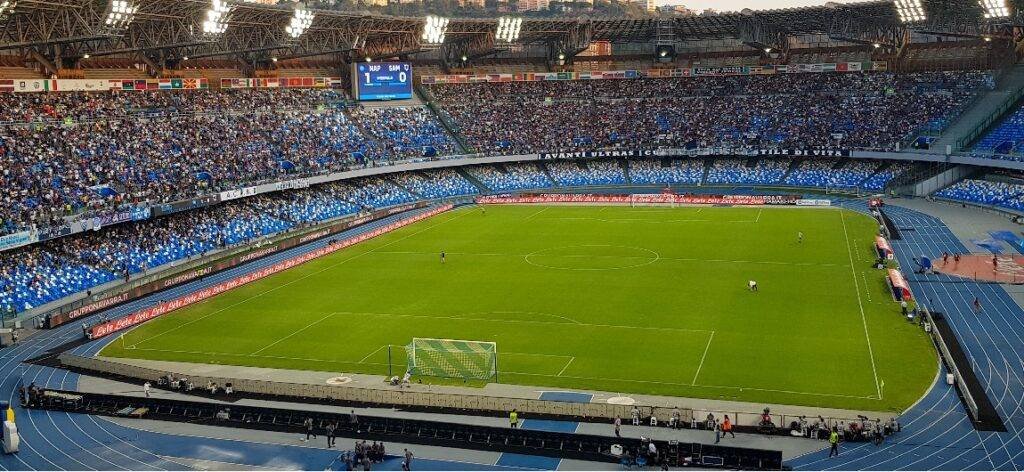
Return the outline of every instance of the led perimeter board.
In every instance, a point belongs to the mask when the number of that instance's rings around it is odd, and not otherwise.
[[[403,62],[367,62],[353,64],[353,94],[359,101],[412,99],[412,69],[411,64]]]

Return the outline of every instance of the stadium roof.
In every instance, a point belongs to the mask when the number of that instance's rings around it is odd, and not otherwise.
[[[226,33],[215,37],[204,36],[200,25],[211,2],[198,0],[133,0],[138,9],[130,23],[120,30],[108,26],[109,0],[17,0],[14,12],[0,13],[0,50],[13,50],[37,59],[76,58],[85,56],[121,55],[148,60],[188,57],[224,57],[252,62],[271,57],[301,57],[337,53],[382,57],[414,53],[425,49],[419,41],[424,18],[396,17],[350,12],[318,10],[309,31],[294,41],[283,31],[293,15],[293,7],[234,2]],[[891,0],[847,4],[829,3],[824,6],[726,13],[686,17],[525,19],[519,44],[566,44],[565,49],[584,47],[591,41],[634,42],[651,41],[670,32],[673,42],[736,38],[753,46],[777,44],[782,37],[805,34],[825,34],[839,40],[858,42],[897,41],[909,30],[962,36],[1009,35],[1018,18],[984,19],[976,0],[923,0],[929,19],[918,24],[902,24]],[[483,49],[492,48],[496,19],[452,19],[448,27],[447,42]]]

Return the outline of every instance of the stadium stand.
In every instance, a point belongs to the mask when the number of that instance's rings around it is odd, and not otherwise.
[[[687,79],[657,79],[447,84],[430,86],[430,92],[473,147],[482,152],[523,153],[600,147],[651,146],[697,147],[723,146],[773,148],[820,146],[872,149],[893,149],[909,135],[938,120],[948,120],[979,91],[989,87],[991,76],[985,72],[910,74],[873,73],[861,74],[821,74],[815,81],[787,75],[718,77]],[[527,126],[532,132],[518,133]]]
[[[470,174],[479,180],[491,190],[497,192],[550,187],[554,184],[534,163],[518,163],[516,164],[506,164],[503,169],[486,166],[476,166],[469,169]]]
[[[764,185],[773,184],[779,184],[786,173],[792,161],[787,159],[766,159],[758,160],[755,165],[749,166],[743,159],[717,159],[709,169],[707,177],[707,184],[760,184]]]
[[[935,193],[936,197],[977,204],[995,206],[1019,211],[1024,209],[1024,185],[990,181],[986,180],[967,179],[956,183]]]
[[[1024,108],[1018,108],[982,137],[972,149],[977,152],[1014,156],[1013,159],[1019,159],[1020,146],[1024,140]]]
[[[830,180],[835,175],[833,169],[837,164],[839,160],[831,159],[805,159],[787,176],[785,183],[789,185],[809,187],[827,187]]]
[[[704,163],[702,159],[675,160],[663,161],[651,159],[629,160],[629,175],[632,183],[637,184],[700,184],[703,179],[704,169]]]
[[[352,115],[375,141],[386,143],[393,147],[399,158],[408,159],[422,157],[427,154],[434,155],[447,155],[456,154],[456,146],[429,110],[423,107],[396,108],[392,107],[372,107],[353,110]],[[424,148],[431,148],[430,152],[425,152]]]
[[[434,199],[476,194],[480,191],[471,183],[454,170],[447,169],[428,171],[422,174],[414,173],[404,173],[397,176],[396,180],[400,185],[423,198]]]
[[[212,207],[142,222],[105,227],[100,231],[59,239],[0,253],[0,307],[19,312],[123,278],[211,251],[306,225],[360,212],[365,209],[381,208],[413,201],[418,198],[383,178],[372,177],[353,181],[236,200]],[[417,182],[412,188],[421,189],[426,198],[437,198],[474,193],[473,186],[452,170],[443,170],[416,175],[398,176],[398,181]]]
[[[867,178],[860,186],[866,190],[879,191],[884,189],[891,180],[904,173],[909,171],[913,167],[913,163],[898,163],[891,163],[887,166],[883,164],[879,170],[874,174]]]
[[[615,161],[567,162],[566,161],[546,163],[546,168],[559,186],[585,186],[625,184],[625,179],[622,167]]]
[[[108,211],[142,202],[163,202],[289,176],[340,170],[428,156],[453,154],[456,147],[440,126],[424,108],[378,108],[366,110],[339,108],[346,97],[335,90],[301,90],[229,92],[198,91],[183,93],[157,92],[122,93],[0,94],[0,120],[10,123],[0,127],[0,162],[5,170],[0,182],[9,191],[0,196],[0,228],[4,233],[59,224],[64,217]]]

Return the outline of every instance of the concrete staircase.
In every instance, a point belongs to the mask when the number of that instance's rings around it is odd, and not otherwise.
[[[998,81],[996,89],[988,92],[979,98],[953,123],[942,134],[931,146],[930,153],[945,154],[947,146],[951,146],[953,152],[961,151],[960,145],[968,146],[981,135],[973,135],[978,128],[987,128],[993,124],[1011,109],[1024,90],[1024,63],[1019,63],[1010,68]],[[968,142],[961,142],[963,138],[967,138]]]

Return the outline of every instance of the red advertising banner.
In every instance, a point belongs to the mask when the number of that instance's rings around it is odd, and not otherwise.
[[[908,284],[902,273],[896,269],[888,269],[888,279],[893,289],[894,295],[896,295],[897,300],[912,300],[913,298]]]
[[[875,240],[876,246],[881,255],[887,259],[890,260],[894,259],[894,252],[891,246],[887,240],[883,237],[879,235]]]
[[[790,195],[757,196],[753,195],[692,195],[658,194],[613,195],[607,194],[540,194],[519,196],[507,195],[481,196],[476,199],[477,203],[484,204],[514,204],[537,203],[607,203],[670,204],[721,205],[795,205],[802,200],[800,196]]]
[[[404,219],[377,229],[278,263],[176,299],[145,309],[137,311],[123,317],[90,328],[91,339],[100,338],[209,298],[249,283],[291,268],[309,261],[351,246],[425,219],[435,216],[451,209],[454,205],[446,205],[430,211]]]

